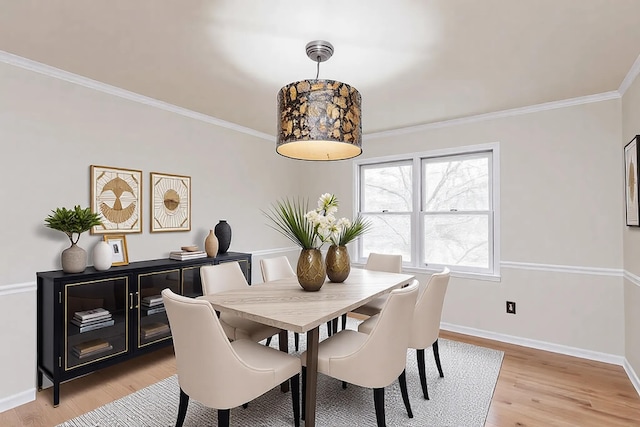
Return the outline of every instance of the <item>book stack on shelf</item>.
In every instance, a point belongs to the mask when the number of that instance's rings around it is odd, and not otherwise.
[[[144,311],[146,315],[150,315],[158,313],[165,312],[165,309],[161,295],[155,295],[151,296],[145,297],[142,300],[141,307],[143,311]]]
[[[75,312],[73,318],[71,319],[71,323],[77,326],[81,333],[114,325],[114,320],[111,313],[107,310],[103,308],[98,308],[90,310]]]
[[[173,260],[179,260],[181,261],[207,257],[206,252],[201,250],[197,251],[190,251],[182,250],[180,251],[171,251],[169,258]]]
[[[156,323],[151,323],[144,325],[140,326],[141,334],[142,338],[149,339],[161,335],[168,333],[170,330],[169,325],[165,323],[155,322]]]
[[[105,351],[112,350],[112,345],[107,341],[103,339],[95,339],[83,342],[72,347],[72,351],[74,355],[81,359],[105,352]]]

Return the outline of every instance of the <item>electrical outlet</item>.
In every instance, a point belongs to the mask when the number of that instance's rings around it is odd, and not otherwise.
[[[512,301],[506,301],[506,313],[509,314],[516,314],[516,303]]]

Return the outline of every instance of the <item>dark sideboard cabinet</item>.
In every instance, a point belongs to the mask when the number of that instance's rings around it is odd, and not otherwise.
[[[173,292],[190,297],[202,295],[199,270],[201,266],[238,261],[250,285],[251,281],[251,254],[246,253],[228,252],[213,258],[202,258],[184,261],[165,259],[136,262],[102,271],[89,267],[82,273],[65,273],[60,271],[37,272],[37,374],[38,390],[42,389],[44,375],[53,382],[53,406],[59,405],[59,387],[60,383],[154,350],[172,344],[168,321],[160,295],[163,289],[170,288]]]

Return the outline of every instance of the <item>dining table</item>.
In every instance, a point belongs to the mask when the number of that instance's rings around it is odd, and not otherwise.
[[[299,284],[296,277],[286,278],[252,285],[242,289],[225,291],[197,298],[209,301],[215,310],[232,314],[284,330],[307,334],[306,347],[307,355],[306,366],[305,427],[315,427],[319,330],[320,326],[341,316],[366,303],[395,289],[408,284],[414,279],[414,275],[397,273],[392,273],[356,268],[352,268],[348,278],[342,283],[325,282],[319,290],[314,292],[305,291]],[[287,347],[280,346],[281,351]]]

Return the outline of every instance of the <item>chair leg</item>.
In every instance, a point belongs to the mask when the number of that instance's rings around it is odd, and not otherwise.
[[[336,318],[332,320],[332,333],[335,334],[338,332],[338,326],[339,318]]]
[[[270,346],[270,345],[272,338],[273,337],[269,337],[268,339],[267,337],[266,346]]]
[[[331,336],[333,331],[332,321],[331,320],[327,322],[327,330],[328,336]]]
[[[413,418],[413,415],[409,399],[407,388],[406,377],[406,373],[404,369],[398,378],[402,397],[409,418]]]
[[[248,403],[244,403],[243,405],[242,403],[242,408],[245,409],[249,408],[248,407]]]
[[[372,391],[374,391],[374,404],[376,416],[377,423],[377,427],[386,427],[385,415],[384,400],[384,388],[376,388]]]
[[[296,374],[290,378],[290,383],[292,402],[293,407],[294,423],[295,427],[300,427],[300,398],[299,394],[300,388],[300,375]]]
[[[219,409],[218,412],[218,427],[229,427],[229,422],[230,410],[228,409]]]
[[[295,332],[297,333],[294,333],[295,350],[298,351],[299,351],[299,333]]]
[[[302,400],[301,419],[305,421],[306,395],[306,367],[302,365],[302,394],[301,398]]]
[[[342,330],[345,330],[346,328],[347,319],[347,315],[346,313],[342,315]]]
[[[436,338],[436,340],[432,345],[433,352],[439,374],[439,375],[442,379],[444,377],[439,355],[439,350],[438,341]]]
[[[426,378],[425,369],[425,356],[424,349],[416,349],[416,353],[417,359],[420,382],[422,387],[423,395],[424,399],[429,400]]]
[[[346,381],[342,381],[342,388],[345,389],[347,388],[347,383]]]
[[[189,401],[189,396],[180,388],[180,394],[178,414],[176,423],[175,427],[182,427],[186,414]]]

